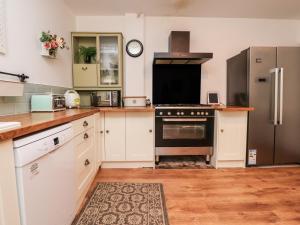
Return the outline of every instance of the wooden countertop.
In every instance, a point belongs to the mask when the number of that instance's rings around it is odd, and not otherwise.
[[[103,112],[154,112],[155,110],[155,108],[153,107],[100,107],[99,106],[98,111]]]
[[[112,107],[105,107],[101,108],[97,108],[77,109],[69,109],[65,111],[55,112],[54,113],[48,112],[30,113],[13,115],[5,116],[0,116],[0,122],[20,122],[22,126],[0,132],[0,142],[6,140],[15,138],[26,135],[65,123],[69,122],[88,116],[92,115],[98,112],[154,112],[155,109],[152,107],[124,107],[120,108]]]
[[[20,122],[22,126],[8,130],[0,132],[0,142],[2,141],[19,137],[43,130],[52,127],[65,123],[73,121],[84,117],[92,115],[98,112],[154,112],[156,108],[152,107],[100,107],[98,108],[74,109],[70,109],[63,111],[52,113],[45,112],[37,113],[30,113],[14,115],[6,116],[0,116],[0,122]],[[255,109],[251,107],[235,107],[215,106],[214,109],[222,111],[251,111]]]
[[[214,106],[215,110],[222,111],[234,112],[235,111],[252,111],[255,109],[252,107],[246,107],[230,106],[215,106],[215,108]]]

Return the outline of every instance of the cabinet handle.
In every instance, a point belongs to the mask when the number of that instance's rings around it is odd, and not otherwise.
[[[90,162],[89,159],[86,159],[84,165],[87,166],[91,163]]]
[[[109,130],[106,130],[107,135],[109,132]]]
[[[88,126],[88,122],[86,121],[83,122],[83,127],[87,127]]]
[[[224,131],[224,129],[219,130],[221,131],[222,134]]]
[[[103,134],[104,133],[101,129],[100,133]]]
[[[89,137],[89,136],[86,132],[84,135],[84,139],[88,139]]]
[[[85,71],[89,68],[86,67],[82,67],[82,70]]]
[[[149,129],[149,133],[152,133],[153,132],[152,129]]]

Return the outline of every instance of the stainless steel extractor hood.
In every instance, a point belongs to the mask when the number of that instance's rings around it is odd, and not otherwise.
[[[172,31],[169,37],[169,52],[162,52],[154,53],[154,64],[201,64],[213,58],[213,53],[191,53],[190,50],[190,32],[188,31]]]

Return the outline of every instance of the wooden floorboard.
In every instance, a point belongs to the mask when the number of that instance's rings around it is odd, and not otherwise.
[[[163,183],[165,193],[170,225],[266,225],[270,224],[283,225],[300,225],[300,167],[293,168],[264,168],[230,169],[219,170],[211,169],[187,170],[163,170],[141,169],[100,169],[90,190],[94,188],[97,182],[138,182]]]

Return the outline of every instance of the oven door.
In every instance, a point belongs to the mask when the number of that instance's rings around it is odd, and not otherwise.
[[[213,146],[213,139],[214,119],[213,117],[197,118],[175,118],[169,117],[165,118],[161,117],[156,117],[156,134],[155,143],[156,147],[204,147]]]

